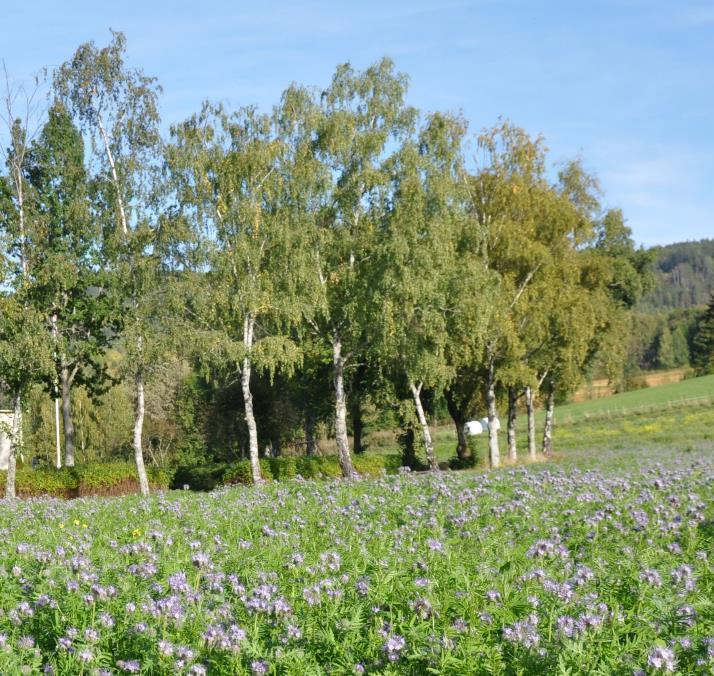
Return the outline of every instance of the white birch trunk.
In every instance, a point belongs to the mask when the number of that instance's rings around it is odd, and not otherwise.
[[[22,274],[25,279],[28,277],[28,266],[26,256],[25,214],[24,203],[24,192],[22,176],[22,168],[20,164],[21,160],[20,159],[14,168],[15,177],[14,175],[18,209],[18,217],[20,233],[20,258]]]
[[[516,431],[517,409],[517,393],[515,387],[508,387],[508,404],[507,427],[508,457],[510,462],[517,462],[517,446]]]
[[[60,424],[60,401],[58,397],[55,397],[54,402],[55,428],[56,460],[55,464],[57,469],[62,468],[61,451]]]
[[[497,425],[496,426],[497,416],[495,386],[494,367],[492,362],[489,367],[486,397],[487,403],[489,446],[489,456],[490,466],[494,468],[500,467],[500,456]]]
[[[55,374],[53,385],[54,389],[55,426],[56,458],[56,466],[58,470],[62,467],[61,457],[60,422],[60,395],[59,397],[60,386]],[[51,317],[52,334],[55,347],[54,354],[54,359],[58,359],[58,341],[57,314],[53,313]]]
[[[141,493],[144,497],[149,495],[149,484],[144,462],[142,441],[144,417],[145,417],[145,402],[144,379],[143,371],[139,369],[135,377],[135,416],[133,440],[135,460]]]
[[[533,396],[533,392],[531,386],[526,386],[525,398],[527,414],[528,440],[528,450],[530,460],[536,460],[536,438],[535,415]]]
[[[124,235],[128,234],[128,227],[123,198],[114,159],[109,142],[109,138],[102,121],[101,115],[97,111],[97,118],[99,130],[103,140],[113,182],[115,188],[117,203],[120,219],[120,224]]]
[[[336,336],[333,341],[333,381],[335,392],[335,436],[338,452],[339,461],[343,477],[350,478],[358,476],[353,465],[349,447],[346,419],[346,397],[344,387],[344,369],[345,361],[342,355],[341,342]]]
[[[21,396],[19,390],[14,394],[13,401],[13,419],[11,436],[10,453],[8,459],[8,466],[6,479],[5,498],[12,501],[16,499],[16,464],[21,438],[22,417]]]
[[[241,375],[241,381],[245,412],[245,418],[248,430],[249,448],[249,455],[251,467],[251,474],[254,485],[263,482],[260,467],[257,428],[253,407],[253,401],[250,386],[251,369],[252,365],[250,355],[253,343],[254,327],[254,320],[250,314],[246,314],[244,321],[244,334],[243,338],[246,354],[243,360]]]
[[[420,396],[422,388],[422,383],[417,384],[410,380],[409,386],[414,400],[418,418],[422,431],[424,446],[428,463],[431,470],[438,470],[438,465],[436,461],[432,439],[427,419],[425,415]]]
[[[547,456],[551,455],[553,451],[553,443],[552,441],[554,422],[555,389],[552,382],[549,385],[545,416],[542,449],[543,454]]]

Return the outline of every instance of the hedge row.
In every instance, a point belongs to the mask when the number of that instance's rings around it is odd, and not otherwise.
[[[337,456],[304,456],[300,457],[284,456],[275,458],[262,458],[260,462],[262,475],[265,479],[278,481],[294,478],[300,476],[306,479],[327,478],[339,478],[342,474]],[[221,485],[252,484],[252,478],[249,460],[242,460],[237,462],[205,466],[189,467],[179,467],[174,476],[172,488],[181,488],[187,484],[191,490],[211,490]],[[377,477],[383,472],[390,474],[396,473],[402,463],[400,454],[384,455],[353,456],[353,463],[357,472],[364,477]]]
[[[126,462],[82,465],[70,468],[55,469],[51,468],[43,469],[18,468],[16,475],[16,492],[19,497],[51,496],[61,498],[72,498],[96,495],[104,496],[129,494],[139,492],[139,485],[134,464]],[[159,468],[149,467],[147,471],[151,488],[155,490],[165,490],[171,485],[171,474]],[[5,472],[0,472],[0,498],[5,496]]]

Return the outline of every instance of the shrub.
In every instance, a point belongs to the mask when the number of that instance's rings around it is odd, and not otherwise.
[[[268,461],[272,478],[276,480],[281,480],[294,478],[298,474],[297,467],[296,458],[291,456],[286,457],[270,458]]]
[[[306,479],[329,478],[340,478],[341,470],[337,456],[286,456],[274,458],[262,458],[260,462],[263,479],[280,481],[294,478],[298,475]],[[173,487],[179,488],[186,483],[194,490],[211,490],[219,485],[252,484],[251,468],[249,460],[241,460],[226,465],[207,467],[188,468],[183,467],[176,471]],[[377,477],[382,471],[395,474],[401,465],[401,457],[397,455],[360,455],[353,458],[355,468],[362,476]]]
[[[175,471],[171,487],[175,489],[181,489],[184,485],[188,485],[191,490],[205,491],[212,490],[223,482],[223,476],[226,466],[222,464],[202,464],[195,466],[181,466]]]
[[[367,456],[357,456],[353,459],[356,471],[364,476],[372,477],[379,476],[382,471],[389,473],[396,473],[401,465],[401,455],[371,455]]]
[[[59,469],[47,468],[33,470],[28,467],[18,468],[16,476],[16,494],[21,497],[51,496],[61,498],[70,498],[95,495],[120,495],[139,492],[139,486],[135,466],[127,461],[113,463],[99,463]],[[151,467],[147,469],[150,486],[155,490],[167,489],[171,483],[171,474],[165,469]],[[0,496],[4,496],[5,480],[0,482]]]

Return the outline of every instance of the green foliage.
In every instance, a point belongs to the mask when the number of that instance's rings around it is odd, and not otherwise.
[[[267,480],[278,481],[293,479],[299,476],[305,479],[340,478],[341,472],[338,458],[334,456],[284,456],[280,457],[260,459],[262,477]],[[179,468],[174,474],[172,488],[182,488],[186,483],[193,490],[211,490],[222,485],[253,484],[249,459],[231,463]],[[395,474],[401,466],[401,455],[374,455],[364,454],[354,458],[355,469],[364,477],[379,477],[382,473]]]
[[[664,324],[657,337],[656,355],[656,363],[659,368],[664,369],[668,369],[673,368],[676,364],[673,339],[672,334],[667,324]]]
[[[708,307],[706,311],[698,322],[692,348],[692,362],[700,374],[714,373],[714,292],[710,299]]]
[[[267,447],[282,457],[261,460],[264,476],[277,480],[335,474],[334,459],[292,458],[312,437],[335,435],[345,474],[349,474],[349,428],[358,439],[365,419],[371,427],[400,423],[405,430],[405,460],[418,469],[413,433],[429,428],[443,400],[458,427],[506,391],[542,385],[563,401],[588,372],[633,384],[643,368],[686,366],[696,341],[699,370],[709,369],[708,319],[698,323],[694,312],[644,315],[652,253],[636,249],[620,210],[604,210],[598,183],[577,161],[565,165],[553,182],[544,140],[502,120],[475,138],[476,168],[470,175],[464,157],[466,121],[440,112],[423,117],[406,103],[408,79],[386,58],[362,71],[341,64],[323,92],[293,84],[271,112],[208,104],[161,140],[157,82],[129,65],[124,35],[114,32],[107,47],[84,43],[54,74],[50,109],[41,134],[31,144],[21,123],[11,123],[7,170],[0,178],[0,306],[0,396],[24,394],[26,445],[38,459],[54,456],[53,411],[35,383],[57,393],[58,376],[67,382],[65,428],[74,420],[80,461],[127,458],[134,424],[134,452],[156,466],[179,465],[188,484],[212,487],[227,480],[245,482],[245,466],[231,460]],[[707,242],[698,256],[689,248],[657,252],[656,275],[707,271]],[[429,416],[418,429],[404,402],[409,391]],[[376,470],[370,455],[355,464],[369,474]],[[479,463],[462,443],[460,464]]]
[[[71,468],[56,469],[52,468],[41,469],[19,468],[16,475],[16,489],[19,497],[51,496],[62,498],[69,498],[96,495],[121,495],[127,493],[138,492],[139,487],[136,477],[136,467],[130,463],[112,462],[114,463],[86,464]],[[172,481],[172,473],[162,468],[150,468],[148,472],[150,484],[155,490],[167,490]],[[4,482],[0,489],[0,496],[4,495]]]
[[[639,306],[642,311],[659,312],[683,308],[705,306],[714,290],[714,239],[705,239],[698,241],[676,243],[652,249],[654,259],[653,266],[654,286],[644,297]]]

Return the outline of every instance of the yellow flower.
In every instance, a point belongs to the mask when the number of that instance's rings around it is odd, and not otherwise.
[[[80,521],[76,519],[75,519],[73,523],[74,523],[75,526],[79,526],[80,525]]]
[[[59,523],[59,527],[60,529],[64,529],[65,528],[65,524],[63,523]]]
[[[82,528],[86,529],[87,527],[88,529],[88,524],[84,523],[82,523]]]
[[[134,529],[132,532],[132,536],[136,538],[140,536],[141,534],[141,530],[137,529]]]

